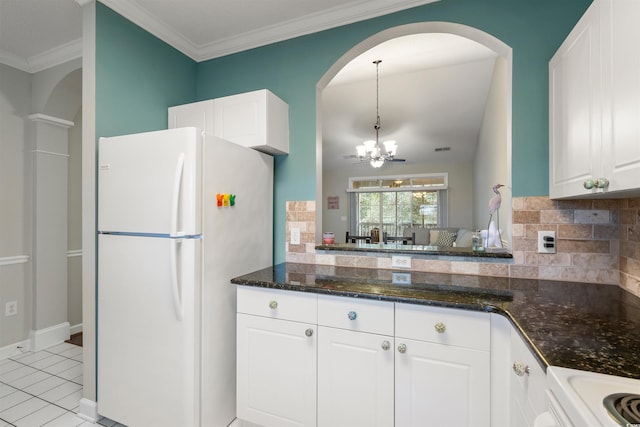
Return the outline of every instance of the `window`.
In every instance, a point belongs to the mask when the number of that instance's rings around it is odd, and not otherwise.
[[[428,175],[388,177],[379,178],[375,177],[350,178],[349,185],[351,208],[351,232],[357,235],[370,235],[372,229],[377,227],[381,233],[386,232],[392,236],[402,236],[405,229],[415,227],[429,228],[446,226],[446,202],[447,174],[430,174]]]

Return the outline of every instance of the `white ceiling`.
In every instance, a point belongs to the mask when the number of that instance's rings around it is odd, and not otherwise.
[[[104,4],[198,62],[291,38],[433,2],[437,0],[201,0],[101,0]],[[81,56],[82,14],[80,5],[91,0],[0,0],[0,62],[28,72],[36,72]]]
[[[354,153],[356,145],[374,136],[375,108],[375,59],[381,59],[380,72],[380,113],[382,121],[381,139],[396,139],[399,145],[398,156],[415,163],[433,159],[433,148],[448,146],[453,151],[439,154],[440,158],[455,155],[468,159],[473,153],[484,109],[484,104],[496,54],[476,42],[456,36],[441,34],[423,34],[395,39],[378,45],[347,64],[330,83],[323,94],[323,142],[325,168],[353,164],[353,159],[343,158]],[[433,2],[437,0],[101,0],[104,4],[195,60],[201,61],[346,24]],[[90,0],[0,0],[0,62],[31,73],[37,72],[81,56],[82,5]]]
[[[381,119],[380,142],[390,139],[398,141],[397,157],[413,163],[440,162],[470,162],[474,156],[497,53],[476,42],[453,34],[429,33],[399,37],[378,45],[354,59],[339,72],[324,90],[322,99],[323,147],[323,169],[357,167],[357,160],[348,157],[355,154],[355,146],[369,139],[375,139],[376,101],[376,70],[373,61],[379,59],[379,111]],[[451,151],[435,152],[436,148],[449,147]],[[369,168],[365,162],[361,167]]]

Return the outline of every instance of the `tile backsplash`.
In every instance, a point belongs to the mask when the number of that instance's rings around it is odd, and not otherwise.
[[[513,235],[513,261],[509,263],[438,260],[413,258],[411,270],[417,271],[556,280],[613,284],[618,285],[640,297],[640,199],[551,200],[547,197],[520,197],[512,199]],[[290,262],[391,269],[391,257],[315,253],[315,221],[316,201],[293,201],[286,204],[286,261]],[[537,231],[555,231],[557,238],[557,254],[537,254]],[[289,244],[291,228],[299,228],[301,237],[299,245]]]

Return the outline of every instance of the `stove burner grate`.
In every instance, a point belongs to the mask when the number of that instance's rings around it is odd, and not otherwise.
[[[618,393],[604,397],[603,404],[612,418],[622,426],[627,426],[630,424],[640,424],[640,395],[629,393]]]

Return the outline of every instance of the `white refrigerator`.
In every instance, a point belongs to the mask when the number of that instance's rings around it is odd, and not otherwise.
[[[99,139],[98,175],[97,394],[99,414],[131,427],[225,427],[235,419],[235,332],[236,288],[228,283],[232,277],[270,266],[272,262],[273,157],[214,137],[205,136],[198,128],[179,128],[167,130]]]

